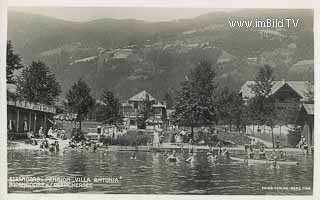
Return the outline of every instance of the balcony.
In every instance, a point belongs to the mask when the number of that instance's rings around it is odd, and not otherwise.
[[[56,108],[53,106],[51,106],[43,104],[30,102],[23,100],[24,101],[19,100],[15,101],[9,100],[8,102],[7,100],[7,105],[30,110],[39,111],[49,113],[55,114],[56,112]]]

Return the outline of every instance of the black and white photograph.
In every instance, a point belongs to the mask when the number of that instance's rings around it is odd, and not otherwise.
[[[312,196],[314,192],[314,16],[314,9],[218,8],[126,7],[13,7],[8,7],[7,18],[6,85],[6,113],[7,141],[6,153],[7,157],[7,193],[24,194],[143,194],[176,195],[295,195]]]

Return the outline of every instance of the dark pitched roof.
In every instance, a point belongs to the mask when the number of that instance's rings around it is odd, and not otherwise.
[[[312,84],[307,81],[273,81],[272,84],[271,94],[273,94],[276,92],[286,84],[290,87],[302,98],[308,98],[307,95],[309,88],[313,89],[313,88]],[[240,92],[241,92],[243,97],[245,97],[249,99],[255,96],[254,92],[252,90],[251,86],[255,84],[255,81],[248,81],[241,87]]]

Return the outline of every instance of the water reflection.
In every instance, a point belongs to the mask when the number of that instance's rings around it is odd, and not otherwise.
[[[123,177],[118,184],[94,184],[93,188],[86,189],[80,188],[35,188],[31,189],[9,188],[9,192],[41,192],[52,193],[73,192],[96,193],[130,193],[153,194],[266,194],[312,194],[311,190],[290,191],[286,190],[263,190],[262,187],[273,186],[305,186],[312,187],[313,175],[313,163],[311,157],[299,157],[298,160],[301,164],[297,166],[287,165],[282,165],[277,168],[271,167],[268,165],[254,165],[246,166],[241,163],[232,161],[228,162],[208,163],[205,153],[197,153],[196,158],[197,162],[191,163],[187,163],[183,162],[190,154],[178,154],[179,158],[182,162],[174,163],[169,163],[165,162],[166,156],[162,153],[137,152],[135,160],[130,159],[131,152],[108,152],[100,151],[94,153],[83,150],[69,150],[63,154],[57,153],[43,152],[36,150],[8,150],[8,176],[13,176],[26,175],[40,177],[52,176],[111,177]]]

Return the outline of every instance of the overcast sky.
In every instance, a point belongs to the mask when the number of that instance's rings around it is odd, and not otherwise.
[[[147,21],[165,21],[179,19],[192,18],[204,14],[215,11],[227,11],[231,9],[217,9],[195,8],[123,8],[111,8],[103,7],[105,8],[71,7],[11,7],[8,11],[17,11],[21,12],[28,13],[38,14],[70,21],[88,21],[96,19],[105,18],[123,19],[130,18],[142,20]]]

